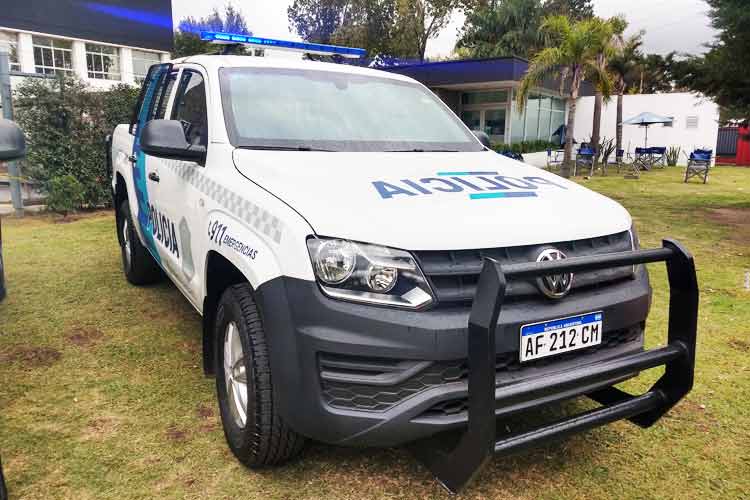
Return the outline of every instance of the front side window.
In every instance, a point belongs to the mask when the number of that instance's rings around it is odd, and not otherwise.
[[[230,139],[235,146],[262,149],[319,149],[335,151],[482,151],[483,147],[454,114],[437,98],[421,85],[388,77],[369,76],[328,71],[270,68],[224,68],[220,72],[221,92]]]
[[[208,137],[206,96],[204,79],[200,73],[193,71],[185,70],[182,75],[179,88],[172,110],[172,119],[179,120],[182,124],[187,141],[191,144],[206,146]]]
[[[35,68],[36,73],[53,75],[58,74],[72,74],[73,70],[72,61],[72,43],[67,40],[56,39],[45,37],[33,36],[32,40],[34,52]]]
[[[93,79],[120,80],[120,66],[119,49],[115,47],[95,44],[86,43],[86,56],[88,77]]]
[[[16,33],[4,32],[0,31],[0,42],[6,42],[9,47],[10,71],[14,71],[19,72],[21,71],[18,55],[18,38]]]
[[[138,84],[142,84],[147,74],[149,69],[152,65],[160,63],[160,55],[154,52],[150,52],[133,49],[132,53],[133,71],[135,79]]]

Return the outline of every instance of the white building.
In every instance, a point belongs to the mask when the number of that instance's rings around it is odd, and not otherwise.
[[[118,83],[138,84],[144,78],[149,67],[153,64],[169,60],[170,56],[168,52],[149,48],[120,45],[99,41],[26,31],[0,26],[0,43],[4,42],[10,45],[11,78],[12,85],[17,85],[22,79],[31,75],[54,75],[60,73],[74,75],[88,83],[94,88],[107,88]]]
[[[679,146],[684,153],[688,154],[698,147],[715,150],[718,136],[719,120],[719,106],[709,99],[690,93],[671,93],[667,94],[644,94],[623,96],[623,121],[646,111],[673,118],[673,125],[653,125],[648,127],[648,145],[666,147]],[[590,140],[593,124],[594,97],[583,97],[578,100],[576,111],[576,119],[574,137],[579,143]],[[611,101],[603,106],[600,137],[612,138],[616,137],[616,96]],[[645,129],[639,126],[623,125],[623,148],[632,155],[636,147],[644,147]],[[680,163],[686,162],[686,157],[681,155]]]

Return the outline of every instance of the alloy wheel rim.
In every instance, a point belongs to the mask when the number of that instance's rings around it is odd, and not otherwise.
[[[226,328],[224,339],[224,370],[226,387],[230,412],[236,425],[241,428],[245,427],[247,419],[247,403],[248,399],[247,380],[244,351],[242,345],[237,326],[234,322],[229,322]]]
[[[126,218],[123,223],[122,229],[123,247],[126,260],[128,266],[130,266],[132,254],[131,245],[129,234],[129,223]]]

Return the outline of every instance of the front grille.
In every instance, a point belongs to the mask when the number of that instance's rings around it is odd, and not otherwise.
[[[612,235],[580,240],[547,244],[473,250],[439,251],[420,251],[414,252],[423,272],[435,291],[438,307],[469,306],[474,297],[479,276],[485,257],[493,258],[503,264],[533,262],[544,248],[555,247],[570,257],[588,256],[633,250],[629,231],[626,231]],[[633,276],[632,267],[628,266],[580,273],[576,273],[571,294],[577,291],[607,285]],[[513,280],[508,283],[506,295],[508,301],[543,296],[533,280]]]
[[[335,408],[383,412],[426,390],[439,385],[467,381],[468,369],[466,360],[431,362],[360,357],[344,355],[319,354],[319,364],[323,398],[328,405]],[[642,332],[641,326],[627,329],[604,332],[602,344],[578,351],[521,364],[517,352],[497,354],[496,359],[496,373],[500,374],[512,371],[519,371],[532,366],[544,366],[582,354],[610,348],[636,340]],[[439,403],[422,415],[448,415],[464,411],[466,400],[453,400]]]

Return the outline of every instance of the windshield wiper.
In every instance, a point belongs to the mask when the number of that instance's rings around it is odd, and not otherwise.
[[[335,152],[334,150],[322,149],[304,145],[294,146],[286,146],[264,145],[244,145],[239,147],[239,149],[257,150],[280,151],[304,151],[327,152]]]
[[[398,153],[405,152],[414,152],[418,153],[431,152],[438,152],[453,153],[460,152],[456,150],[438,149],[429,149],[413,148],[415,149],[392,150],[388,150],[384,152],[388,152]]]

